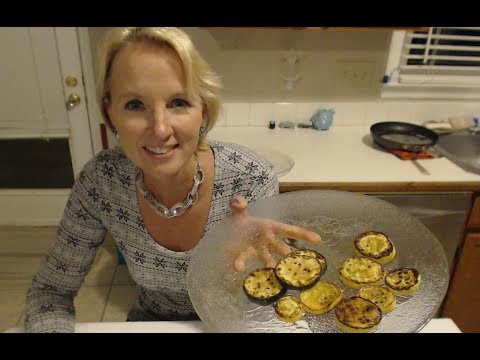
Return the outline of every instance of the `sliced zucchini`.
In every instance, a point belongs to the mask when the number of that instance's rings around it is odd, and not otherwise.
[[[296,289],[300,289],[312,286],[320,279],[322,267],[319,261],[313,257],[302,255],[290,255],[290,254],[279,260],[275,268],[275,272],[279,280],[285,284],[288,287]]]
[[[384,233],[377,231],[368,231],[358,235],[354,241],[354,255],[358,257],[367,257],[381,264],[385,264],[393,260],[396,254],[396,250],[390,238]]]
[[[326,259],[323,255],[316,251],[308,249],[300,249],[288,254],[288,256],[297,255],[301,255],[313,257],[317,259],[320,263],[321,267],[321,275],[323,275],[327,269],[327,264]]]
[[[391,289],[394,294],[401,295],[408,295],[417,290],[421,282],[421,276],[417,270],[413,268],[401,268],[387,272],[385,279],[385,284]]]
[[[382,319],[382,314],[380,308],[375,304],[369,300],[356,296],[341,300],[335,308],[335,312],[336,322],[340,329],[346,332],[369,332],[375,329]]]
[[[297,298],[290,295],[283,297],[277,301],[274,305],[274,310],[277,317],[281,320],[287,322],[295,322],[299,320],[303,315],[303,310],[301,301]]]
[[[300,297],[304,310],[309,313],[314,315],[318,315],[326,313],[331,310],[340,302],[343,297],[343,291],[340,287],[333,283],[325,281],[319,281],[311,288],[300,291]]]
[[[342,282],[348,286],[358,289],[365,285],[379,285],[383,283],[385,273],[383,267],[378,263],[368,258],[349,258],[341,264],[338,269],[339,273],[339,277]]]
[[[385,314],[391,311],[395,308],[397,303],[395,295],[392,290],[387,287],[383,286],[378,286],[368,285],[360,288],[357,295],[361,297],[371,301],[381,308],[382,314]]]
[[[244,281],[243,286],[244,291],[249,298],[251,300],[261,305],[267,305],[277,300],[284,294],[286,290],[276,277],[274,268],[261,268],[253,271],[247,275]]]

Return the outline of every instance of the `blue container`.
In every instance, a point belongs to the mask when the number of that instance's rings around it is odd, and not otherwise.
[[[116,249],[118,260],[118,264],[121,265],[126,265],[126,262],[124,258],[122,253],[121,252],[117,246]]]
[[[313,125],[314,129],[319,130],[328,130],[332,124],[333,122],[333,117],[335,113],[335,109],[321,109],[313,115],[311,119],[310,119]]]

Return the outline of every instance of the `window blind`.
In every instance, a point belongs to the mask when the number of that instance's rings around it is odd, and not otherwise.
[[[406,31],[398,67],[399,83],[412,84],[417,83],[455,85],[480,86],[480,27],[432,27],[427,31]]]

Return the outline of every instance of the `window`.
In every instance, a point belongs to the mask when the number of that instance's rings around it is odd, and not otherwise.
[[[432,27],[425,31],[393,31],[382,91],[382,97],[408,97],[414,94],[427,98],[456,99],[480,99],[480,28],[472,27]]]

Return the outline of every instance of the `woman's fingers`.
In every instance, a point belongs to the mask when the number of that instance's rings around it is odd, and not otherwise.
[[[266,241],[259,241],[255,246],[256,251],[258,256],[260,260],[264,263],[265,267],[275,267],[277,262],[275,260],[272,256],[267,245],[269,243]]]
[[[233,199],[230,203],[230,207],[233,212],[236,213],[244,213],[247,211],[245,211],[248,205],[248,203],[244,196],[238,195],[233,198]]]
[[[292,248],[279,238],[288,238],[296,240],[303,240],[312,243],[321,243],[321,236],[315,232],[307,230],[297,226],[289,225],[269,219],[262,219],[248,216],[246,212],[248,204],[247,200],[242,195],[234,196],[234,200],[230,203],[230,207],[234,216],[235,224],[239,231],[234,234],[241,236],[254,236],[250,240],[251,242],[245,250],[241,251],[234,261],[234,266],[235,270],[241,272],[245,271],[247,262],[253,257],[256,257],[263,262],[265,267],[275,267],[277,262],[273,257],[271,251],[283,257],[292,251]]]
[[[257,255],[257,253],[255,249],[252,245],[249,245],[246,249],[241,252],[240,253],[235,259],[234,262],[234,267],[236,271],[240,272],[244,272],[246,268],[246,264],[248,260]]]
[[[283,257],[292,252],[292,248],[287,244],[283,241],[275,238],[270,242],[269,246],[272,251]]]
[[[298,240],[304,240],[311,243],[321,243],[322,241],[320,235],[312,231],[307,230],[297,226],[284,224],[285,223],[278,223],[277,226],[276,233],[287,238]]]

